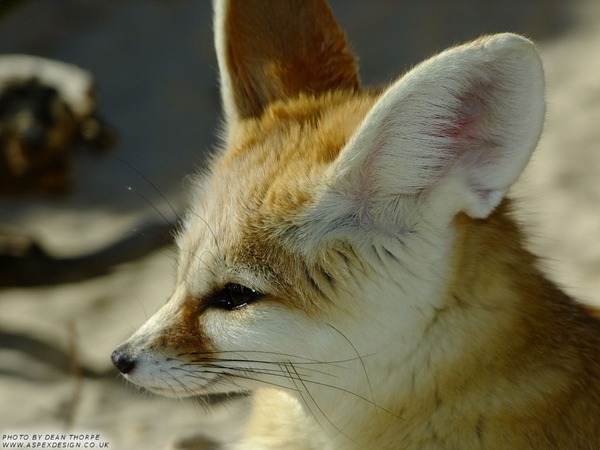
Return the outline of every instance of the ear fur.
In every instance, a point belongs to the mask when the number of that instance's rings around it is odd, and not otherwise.
[[[330,9],[325,0],[214,0],[215,43],[219,65],[222,100],[228,126],[241,119],[260,116],[266,106],[274,101],[298,96],[302,92],[316,94],[335,89],[359,89],[359,80],[355,58],[348,48],[344,34],[336,22]]]
[[[330,193],[335,192],[337,209],[341,208],[340,196],[344,198],[348,210],[342,214],[369,214],[369,220],[380,215],[378,221],[394,221],[401,213],[402,203],[397,199],[416,196],[438,209],[433,214],[452,217],[461,210],[475,218],[484,218],[493,211],[526,165],[541,133],[544,117],[544,81],[542,65],[534,45],[526,39],[512,34],[500,34],[451,49],[422,63],[390,87],[376,104],[330,169],[328,183]]]

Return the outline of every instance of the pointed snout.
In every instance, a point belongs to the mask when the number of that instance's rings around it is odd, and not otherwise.
[[[132,355],[127,344],[122,344],[114,350],[111,355],[111,359],[113,364],[122,374],[127,374],[131,372],[135,367],[136,363],[135,359]]]

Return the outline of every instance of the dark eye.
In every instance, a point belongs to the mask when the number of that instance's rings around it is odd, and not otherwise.
[[[229,311],[239,309],[244,307],[247,305],[256,301],[262,297],[261,293],[255,290],[239,284],[234,284],[232,283],[225,286],[210,297],[207,303],[207,307],[229,310]]]

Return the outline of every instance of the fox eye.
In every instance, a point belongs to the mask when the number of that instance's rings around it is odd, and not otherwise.
[[[213,294],[208,300],[207,307],[212,308],[222,309],[230,311],[242,308],[260,299],[263,295],[263,294],[255,290],[239,284],[235,284],[231,283],[226,285],[220,290]]]

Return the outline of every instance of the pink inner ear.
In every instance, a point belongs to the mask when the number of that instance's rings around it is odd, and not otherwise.
[[[439,116],[435,116],[434,119],[437,123],[435,136],[448,139],[450,148],[458,150],[462,148],[465,144],[469,145],[482,139],[480,127],[479,126],[486,113],[485,102],[482,96],[475,92],[468,92],[459,98],[459,107],[449,115]]]
[[[485,180],[494,168],[504,157],[505,153],[499,150],[502,146],[503,137],[495,132],[498,125],[498,121],[503,119],[495,114],[494,105],[498,104],[498,88],[488,83],[471,83],[466,91],[456,93],[454,101],[440,114],[433,114],[432,119],[432,129],[431,136],[437,141],[436,146],[439,152],[440,171],[445,172],[453,167],[462,167],[470,173],[471,183],[478,179],[481,186],[471,186],[482,200],[493,196],[494,189],[490,189]]]

